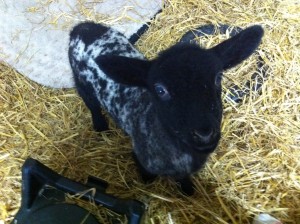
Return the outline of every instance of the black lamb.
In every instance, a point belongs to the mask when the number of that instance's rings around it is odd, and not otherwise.
[[[121,128],[133,139],[133,154],[144,179],[149,180],[158,176],[170,176],[180,183],[183,191],[189,195],[193,193],[193,185],[190,179],[190,175],[199,170],[217,146],[220,138],[220,128],[222,117],[221,84],[222,78],[222,71],[238,64],[251,55],[259,45],[263,34],[263,29],[259,26],[253,26],[242,31],[235,36],[210,49],[203,49],[195,44],[176,44],[163,52],[153,60],[145,60],[142,54],[138,52],[120,32],[108,27],[90,22],[86,22],[76,26],[70,34],[69,58],[78,92],[91,112],[95,130],[102,131],[108,128],[106,121],[100,110],[105,110],[117,124]]]

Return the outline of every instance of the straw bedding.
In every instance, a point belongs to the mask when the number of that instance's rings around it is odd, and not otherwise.
[[[130,139],[126,136],[111,123],[112,130],[98,134],[93,131],[89,112],[74,90],[54,90],[43,87],[28,80],[2,63],[0,68],[0,223],[9,223],[20,206],[21,177],[20,168],[26,158],[31,156],[63,175],[75,180],[84,182],[89,174],[110,182],[109,193],[126,198],[135,198],[146,203],[148,207],[145,218],[145,223],[250,223],[255,215],[264,212],[279,218],[283,223],[300,223],[300,73],[300,4],[298,0],[265,1],[253,0],[216,1],[208,0],[168,0],[163,11],[153,22],[148,32],[138,41],[137,46],[148,58],[153,58],[160,51],[177,42],[183,34],[189,30],[208,23],[216,24],[220,23],[243,27],[253,24],[261,24],[265,30],[263,42],[258,52],[264,60],[267,66],[268,78],[264,83],[260,92],[252,92],[239,104],[224,100],[224,118],[222,128],[222,139],[217,150],[211,157],[204,169],[194,175],[197,193],[191,197],[186,197],[181,194],[172,180],[160,179],[148,185],[142,183],[130,155],[131,147]],[[252,74],[256,66],[255,55],[237,68],[226,72],[224,80],[224,94],[232,83],[242,86]],[[226,38],[226,34],[199,39],[199,43],[208,48]]]

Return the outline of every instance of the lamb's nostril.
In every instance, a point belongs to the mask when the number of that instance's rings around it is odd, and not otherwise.
[[[213,130],[212,128],[206,127],[208,128],[204,128],[197,130],[193,131],[193,136],[195,140],[206,141],[208,141],[211,137],[212,136],[214,131]]]

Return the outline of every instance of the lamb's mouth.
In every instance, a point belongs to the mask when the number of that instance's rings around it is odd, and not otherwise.
[[[202,146],[195,146],[191,147],[193,148],[199,152],[208,153],[209,153],[213,152],[218,145],[218,143],[214,143],[210,144]]]
[[[199,153],[209,153],[213,152],[218,145],[218,141],[214,142],[212,142],[209,144],[197,145],[191,144],[183,140],[180,141],[186,146],[184,147],[186,147],[195,151]]]
[[[191,149],[196,152],[199,153],[211,153],[215,150],[218,145],[220,138],[220,134],[218,134],[215,138],[215,140],[210,142],[206,144],[193,144],[181,136],[179,135],[179,131],[172,131],[173,136],[177,136],[176,137],[178,141],[178,144],[181,145],[187,149]]]

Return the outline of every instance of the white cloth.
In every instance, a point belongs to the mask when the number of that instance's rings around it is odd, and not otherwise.
[[[68,59],[68,52],[69,32],[73,26],[82,21],[90,20],[95,21],[103,21],[108,25],[113,27],[124,34],[128,38],[138,30],[153,17],[162,7],[162,0],[99,0],[98,2],[93,0],[56,0],[52,1],[34,0],[0,0],[0,61],[7,63],[19,72],[34,81],[43,85],[56,88],[69,88],[74,86],[72,75]]]

